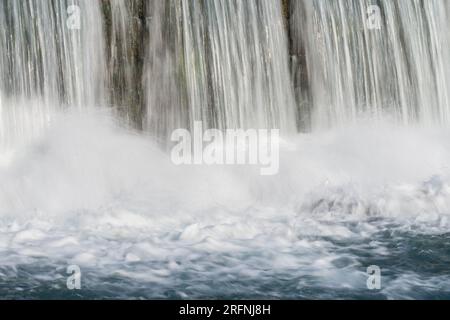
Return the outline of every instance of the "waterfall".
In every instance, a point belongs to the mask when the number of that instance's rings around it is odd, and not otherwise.
[[[389,116],[400,123],[445,124],[450,123],[450,55],[449,22],[450,7],[445,0],[377,1],[342,0],[336,1],[310,0],[288,1],[260,0],[173,0],[169,1],[151,0],[85,0],[25,1],[5,0],[0,6],[0,143],[3,148],[33,136],[49,122],[54,112],[63,108],[84,108],[92,106],[113,106],[119,116],[135,127],[150,131],[163,140],[176,128],[191,128],[195,121],[204,121],[204,127],[224,128],[281,128],[284,132],[307,131],[346,125],[364,116],[376,121]],[[377,28],[371,28],[368,24],[374,13],[379,14]],[[78,14],[80,28],[69,27]]]
[[[450,0],[0,0],[0,299],[172,299],[176,300],[219,299],[430,299],[450,298],[450,71]]]
[[[80,108],[103,103],[104,89],[104,48],[100,2],[87,0],[72,1],[68,0],[46,1],[22,0],[3,0],[0,7],[0,148],[5,148],[33,136],[47,123],[55,110],[65,106]]]
[[[448,94],[450,85],[449,6],[446,0],[375,1],[345,0],[334,1],[305,0],[292,2],[291,33],[294,47],[306,63],[301,71],[295,71],[307,75],[307,84],[310,95],[302,95],[301,104],[308,105],[313,128],[327,128],[352,122],[362,116],[376,119],[386,116],[392,117],[401,123],[435,123],[448,124],[450,120],[450,103]],[[379,18],[379,28],[371,28],[368,24],[372,18]]]
[[[147,109],[147,127],[160,132],[166,132],[178,127],[191,127],[194,121],[203,121],[205,126],[217,128],[279,128],[289,131],[295,128],[295,105],[292,85],[290,81],[287,42],[280,2],[271,0],[225,1],[160,1],[151,1],[148,9],[149,21],[149,38],[146,61],[145,82]]]

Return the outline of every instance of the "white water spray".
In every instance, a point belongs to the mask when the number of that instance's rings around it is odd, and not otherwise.
[[[10,148],[19,142],[34,136],[47,124],[54,111],[66,107],[78,108],[103,104],[104,88],[103,83],[104,75],[104,46],[102,30],[102,21],[99,2],[86,0],[73,1],[69,0],[45,1],[26,0],[22,1],[4,0],[0,6],[0,112],[0,149]],[[80,21],[80,25],[70,24],[72,18],[74,22]]]

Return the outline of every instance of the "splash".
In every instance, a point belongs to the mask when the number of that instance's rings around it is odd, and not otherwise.
[[[191,298],[229,297],[300,298],[354,297],[407,298],[448,294],[446,266],[438,264],[440,252],[428,258],[436,262],[434,271],[428,275],[423,274],[421,260],[410,261],[415,243],[436,242],[446,239],[450,225],[450,174],[447,160],[450,156],[450,131],[441,129],[401,128],[394,124],[385,124],[382,128],[365,124],[314,135],[298,135],[281,148],[280,175],[262,178],[257,170],[235,166],[175,166],[164,151],[146,137],[123,128],[108,113],[80,114],[69,113],[57,116],[47,132],[35,143],[15,153],[11,161],[0,166],[0,232],[2,239],[0,250],[0,271],[12,280],[17,272],[29,272],[28,285],[41,284],[57,297],[61,266],[77,264],[91,276],[85,280],[91,293],[104,297]],[[391,270],[380,293],[371,294],[365,290],[365,266],[377,263]],[[2,283],[2,296],[13,296],[18,293],[9,283]],[[223,278],[234,286],[213,286],[213,282]],[[114,286],[118,279],[128,284],[120,290]],[[400,254],[408,265],[396,265]],[[29,291],[30,298],[44,293]],[[392,243],[402,246],[398,251]],[[285,278],[292,286],[286,287]]]

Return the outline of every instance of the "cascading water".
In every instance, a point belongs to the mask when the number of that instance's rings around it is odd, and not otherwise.
[[[311,93],[309,101],[303,102],[309,104],[311,111],[313,128],[327,128],[352,122],[361,117],[368,117],[374,119],[390,116],[403,123],[435,123],[448,124],[450,120],[450,76],[449,9],[448,1],[442,0],[423,1],[419,0],[403,1],[360,1],[348,0],[336,1],[307,0],[303,1],[292,1],[292,17],[291,24],[294,47],[303,50],[305,55],[309,89]],[[380,19],[374,25],[370,27],[371,19]]]
[[[23,0],[25,1],[5,0],[0,5],[0,149],[12,146],[18,141],[32,137],[48,122],[51,115],[63,106],[70,106],[80,108],[104,103],[103,97],[104,49],[100,8],[99,2],[86,0],[74,1],[70,0],[44,1]],[[76,25],[79,17],[80,26]],[[74,21],[69,20],[71,14]]]
[[[194,121],[204,121],[205,127],[222,128],[279,128],[291,133],[295,128],[295,106],[292,86],[290,81],[287,48],[287,41],[281,9],[281,2],[269,0],[229,1],[156,1],[150,1],[148,12],[150,21],[145,84],[147,107],[147,126],[155,131],[167,133],[178,127],[190,128]]]
[[[448,34],[437,30],[448,30],[447,15],[449,6],[443,1],[380,2],[381,16],[380,30],[367,27],[369,1],[291,1],[290,35],[293,54],[299,54],[293,68],[300,68],[303,78],[292,83],[289,74],[287,41],[280,1],[192,1],[149,2],[113,0],[109,2],[108,20],[104,25],[100,4],[95,1],[65,1],[44,3],[5,1],[1,13],[1,59],[2,125],[1,130],[3,145],[41,128],[53,111],[63,105],[73,106],[100,105],[109,101],[134,123],[165,137],[175,128],[192,126],[193,121],[202,120],[208,127],[227,128],[276,127],[292,133],[296,118],[302,119],[297,125],[303,130],[309,128],[327,128],[351,122],[361,117],[379,118],[389,115],[404,123],[449,123]],[[82,16],[80,31],[67,28],[68,7],[72,4],[79,5]],[[135,55],[142,54],[146,50],[145,67]],[[145,21],[139,21],[138,11],[147,12]],[[294,102],[294,86],[297,91],[297,107]],[[147,45],[135,43],[147,40]]]
[[[450,298],[448,259],[450,236],[450,143],[449,68],[450,60],[449,25],[450,5],[444,0],[63,0],[1,0],[0,11],[0,298],[277,298]],[[252,166],[174,166],[164,145],[175,128],[192,128],[194,121],[203,121],[204,128],[279,128],[286,134],[280,142],[279,174],[263,178]],[[82,269],[82,291],[66,291],[66,266],[76,265]],[[375,265],[383,271],[381,290],[368,291],[366,269]],[[368,21],[379,11],[379,21]]]

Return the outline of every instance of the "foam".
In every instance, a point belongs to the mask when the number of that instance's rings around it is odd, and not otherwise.
[[[207,276],[212,273],[233,272],[257,277],[269,269],[298,277],[310,275],[325,286],[356,287],[364,284],[364,267],[354,253],[338,250],[335,241],[350,241],[354,250],[367,250],[378,256],[388,255],[390,251],[386,244],[372,237],[385,230],[429,235],[448,233],[450,229],[450,190],[448,164],[450,157],[450,130],[437,128],[405,128],[388,125],[378,126],[361,125],[340,130],[285,138],[289,143],[282,147],[280,174],[273,177],[261,177],[257,171],[238,167],[174,166],[166,153],[153,143],[151,137],[124,130],[106,114],[70,114],[58,115],[47,131],[26,147],[16,150],[10,162],[0,164],[0,264],[12,266],[36,262],[38,258],[96,268],[102,272],[166,283],[180,270],[195,270]]]

